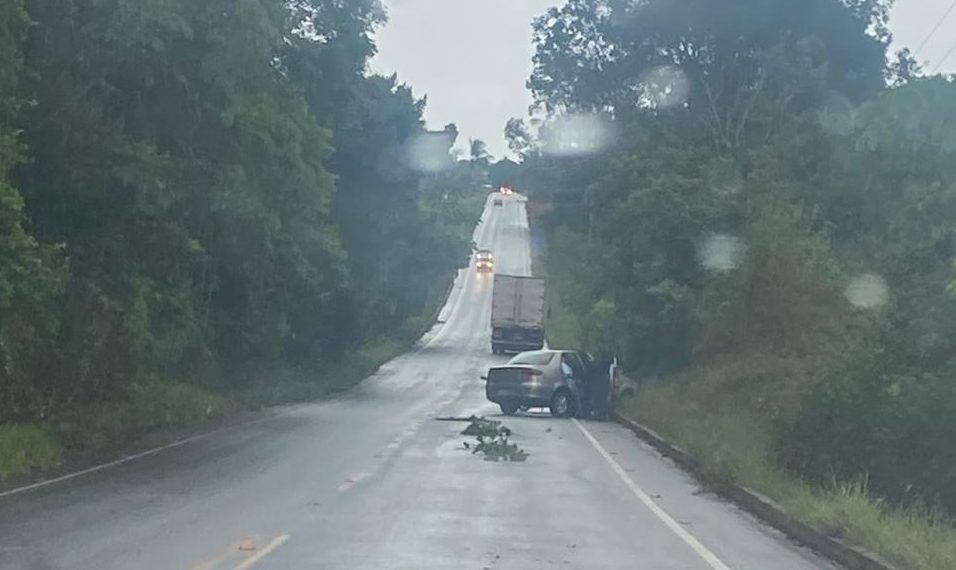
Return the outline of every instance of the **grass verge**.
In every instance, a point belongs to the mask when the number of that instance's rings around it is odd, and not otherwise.
[[[717,480],[737,483],[769,497],[787,514],[819,531],[876,555],[899,568],[915,570],[950,570],[956,567],[956,526],[944,517],[921,508],[893,509],[868,495],[865,482],[819,487],[806,484],[775,465],[770,450],[769,432],[756,420],[739,413],[725,412],[701,414],[702,403],[689,399],[680,386],[673,385],[645,387],[623,412],[659,433],[695,457],[709,476]]]
[[[223,418],[241,409],[257,409],[286,403],[327,398],[354,385],[386,362],[406,351],[411,343],[401,339],[383,339],[365,345],[351,357],[336,365],[319,370],[281,370],[269,375],[228,397],[191,385],[150,378],[136,380],[121,400],[73,406],[57,414],[46,423],[12,424],[0,425],[0,482],[60,467],[66,457],[115,452],[156,430],[198,428]]]
[[[10,425],[0,426],[0,480],[10,476],[57,467],[61,464],[63,453],[62,447],[54,432],[48,426],[33,424],[26,425]]]
[[[138,379],[133,382],[122,400],[103,402],[74,406],[55,416],[51,422],[57,439],[64,449],[77,453],[98,452],[121,446],[155,430],[164,429],[192,428],[222,417],[239,407],[234,401],[195,386],[162,380],[150,377]]]
[[[398,334],[369,341],[338,362],[330,363],[316,369],[286,369],[262,377],[239,393],[236,399],[244,406],[251,409],[262,408],[288,403],[328,398],[353,386],[377,370],[382,365],[408,351],[434,324],[451,288],[457,270],[430,291],[426,308],[420,316],[409,318]]]
[[[0,424],[0,481],[61,467],[68,455],[98,453],[119,447],[157,429],[195,427],[220,417],[235,409],[236,405],[228,399],[191,385],[163,381],[151,377],[137,378],[130,386],[122,400],[76,405],[56,413],[43,423]]]
[[[433,326],[458,271],[453,271],[429,290],[422,315],[409,318],[394,335],[371,340],[338,361],[306,369],[287,369],[272,371],[234,393],[223,395],[192,385],[167,381],[152,377],[134,379],[126,392],[109,401],[73,405],[59,412],[47,422],[24,424],[0,423],[0,482],[61,466],[66,456],[115,452],[153,431],[165,429],[197,428],[240,409],[256,409],[287,403],[326,398],[353,386],[390,360],[404,353]],[[483,210],[488,194],[476,191],[461,195],[449,218],[449,232],[463,240],[468,240]]]
[[[317,369],[285,369],[264,376],[247,386],[237,394],[236,399],[246,409],[259,409],[289,403],[324,399],[336,395],[353,386],[371,374],[383,364],[407,351],[411,343],[403,339],[388,338],[370,342],[339,362],[331,363]]]
[[[547,266],[547,259],[549,250],[545,248],[533,248],[532,255],[532,274],[536,277],[545,280],[546,284],[545,294],[547,311],[546,316],[545,328],[549,345],[556,347],[579,347],[582,336],[580,324],[577,319],[562,301],[559,289],[555,284],[550,282]],[[540,229],[541,221],[529,215],[529,222],[531,226],[532,242],[537,243],[544,241],[543,231]]]
[[[814,360],[760,354],[734,355],[695,369],[668,385],[646,386],[620,412],[650,428],[697,459],[708,481],[740,484],[773,500],[785,513],[820,532],[875,555],[904,570],[951,570],[956,568],[956,523],[930,510],[918,508],[901,509],[888,506],[868,493],[865,481],[824,487],[808,484],[779,467],[773,460],[770,421],[794,414],[793,404],[802,401],[809,389],[819,381],[820,368]],[[550,314],[547,324],[548,339],[558,346],[580,346],[583,336],[579,317],[563,303],[559,293],[560,285],[550,276],[547,297]],[[537,277],[547,277],[548,246],[533,253],[534,272]],[[531,216],[533,243],[546,241],[539,218]]]
[[[289,369],[274,371],[227,397],[196,386],[148,377],[135,379],[121,399],[73,406],[58,413],[44,424],[0,424],[0,482],[60,467],[68,455],[100,454],[121,448],[156,430],[198,428],[242,409],[257,409],[287,403],[327,398],[353,386],[388,361],[404,353],[433,323],[448,288],[447,284],[437,284],[425,315],[411,319],[400,336],[370,341],[340,362],[316,369]]]

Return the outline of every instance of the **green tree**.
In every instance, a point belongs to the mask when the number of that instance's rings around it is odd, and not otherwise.
[[[9,172],[24,159],[24,150],[14,126],[23,102],[16,96],[22,68],[21,45],[26,36],[29,20],[21,1],[5,2],[0,9],[0,413],[6,419],[18,419],[43,416],[52,396],[43,363],[47,360],[45,354],[52,345],[58,322],[56,309],[64,278],[65,264],[59,252],[38,242],[27,229],[23,198],[10,181]]]
[[[849,6],[838,0],[813,0],[809,2],[766,2],[758,0],[695,1],[679,3],[652,0],[647,2],[572,0],[562,7],[551,9],[535,22],[536,65],[529,83],[540,104],[551,110],[598,110],[610,107],[621,113],[633,108],[669,109],[691,129],[705,127],[717,146],[739,148],[746,140],[763,140],[776,128],[781,118],[811,107],[833,89],[858,102],[883,88],[886,46],[889,39],[885,34],[870,35],[869,30],[883,31],[888,2],[855,2]]]
[[[509,149],[519,158],[529,155],[534,151],[536,143],[533,136],[530,132],[528,127],[522,119],[512,118],[508,120],[505,129],[505,136]]]
[[[953,487],[952,425],[956,308],[947,286],[953,277],[954,249],[954,83],[944,78],[925,79],[906,51],[886,62],[888,1],[757,2],[750,0],[663,2],[571,0],[535,22],[537,51],[531,83],[548,129],[569,113],[613,116],[614,143],[587,156],[547,156],[547,145],[523,151],[522,176],[532,193],[554,206],[546,221],[553,250],[548,267],[552,286],[580,325],[581,341],[587,344],[612,329],[629,370],[677,383],[695,423],[732,414],[753,420],[770,438],[781,464],[803,478],[824,483],[868,479],[872,492],[893,501],[956,508]],[[518,143],[527,139],[516,121],[509,127]]]
[[[469,139],[469,155],[472,162],[481,164],[487,166],[493,158],[489,153],[487,149],[487,143],[480,139]]]
[[[25,115],[24,130],[35,160],[19,174],[36,229],[45,240],[65,243],[72,262],[59,371],[79,398],[100,398],[125,386],[135,374],[149,370],[172,376],[248,372],[278,364],[289,329],[288,315],[295,310],[292,283],[326,281],[340,250],[328,219],[333,180],[324,165],[331,150],[328,133],[311,119],[300,93],[284,78],[280,56],[293,25],[284,6],[269,2],[105,2],[94,6],[57,0],[34,0],[29,9],[37,22],[25,49],[38,104]]]

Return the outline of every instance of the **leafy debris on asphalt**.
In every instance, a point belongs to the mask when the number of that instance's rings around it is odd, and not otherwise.
[[[521,449],[515,444],[510,442],[509,438],[512,434],[511,430],[498,421],[472,416],[468,427],[460,433],[476,437],[477,443],[472,449],[473,454],[483,453],[486,461],[524,462],[530,454]],[[464,448],[469,449],[469,445],[465,441]]]
[[[462,435],[492,437],[495,437],[502,433],[507,436],[511,436],[511,431],[499,421],[485,419],[484,417],[478,417],[473,415],[467,420],[471,423],[461,433]]]

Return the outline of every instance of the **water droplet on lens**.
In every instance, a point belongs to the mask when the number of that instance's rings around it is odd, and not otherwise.
[[[855,306],[862,308],[873,308],[886,304],[889,294],[888,288],[884,279],[878,275],[872,274],[863,274],[853,279],[847,287],[844,292],[845,297]]]
[[[742,260],[745,249],[743,242],[738,237],[722,234],[714,234],[703,241],[698,248],[698,255],[701,265],[709,270],[722,272],[736,269]]]
[[[554,122],[546,126],[544,133],[544,152],[552,156],[571,157],[585,156],[598,153],[609,145],[612,139],[610,126],[607,120],[596,114],[574,114],[557,118]]]

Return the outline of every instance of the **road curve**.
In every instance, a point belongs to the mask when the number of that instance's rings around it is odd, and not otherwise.
[[[390,362],[356,388],[334,401],[280,407],[251,422],[133,461],[51,485],[0,498],[0,568],[40,570],[69,569],[431,569],[518,569],[551,568],[673,570],[806,570],[833,567],[729,505],[700,491],[694,481],[615,424],[554,420],[541,413],[506,419],[516,442],[532,454],[524,464],[486,463],[463,448],[462,424],[435,420],[441,416],[498,415],[498,409],[484,400],[480,375],[488,366],[504,359],[490,355],[489,327],[492,278],[463,269],[437,324],[413,351]],[[510,196],[498,207],[489,199],[474,238],[480,247],[494,250],[498,272],[527,276],[531,270],[527,221],[522,197]]]

